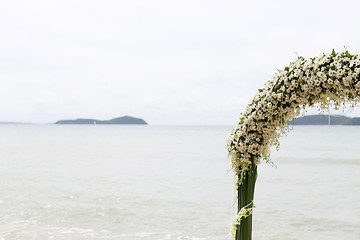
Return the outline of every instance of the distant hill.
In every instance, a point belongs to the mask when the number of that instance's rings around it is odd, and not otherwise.
[[[54,123],[56,124],[136,124],[147,125],[147,124],[143,119],[131,117],[129,116],[125,116],[117,118],[116,118],[109,120],[102,120],[90,119],[86,119],[66,120],[61,120]]]
[[[294,125],[328,125],[329,123],[329,119],[328,115],[307,115],[309,116],[300,117],[295,119],[294,121]],[[360,118],[358,117],[352,118],[344,116],[338,115],[331,115],[330,118],[330,125],[360,125]],[[293,124],[293,121],[290,121],[289,124]]]
[[[7,124],[11,125],[16,124],[32,124],[32,123],[18,122],[14,122],[0,121],[0,124]]]

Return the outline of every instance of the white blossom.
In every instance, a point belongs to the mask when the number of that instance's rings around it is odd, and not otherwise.
[[[360,95],[360,57],[356,54],[350,54],[347,50],[336,54],[334,51],[329,53],[323,53],[317,58],[306,60],[300,57],[283,70],[274,76],[254,97],[241,116],[236,127],[231,133],[227,142],[227,148],[230,153],[233,171],[240,176],[240,181],[251,164],[259,164],[261,159],[269,160],[270,146],[278,144],[278,138],[282,136],[288,129],[288,121],[299,115],[302,109],[315,104],[320,104],[320,110],[327,108],[331,103],[337,107],[346,102],[350,101],[356,104]]]

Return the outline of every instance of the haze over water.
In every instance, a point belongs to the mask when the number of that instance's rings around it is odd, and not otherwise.
[[[11,240],[83,239],[150,240],[166,239],[183,240],[230,240],[229,229],[233,214],[234,193],[233,174],[229,171],[230,165],[225,148],[225,140],[232,126],[176,126],[34,125],[0,125],[0,192],[0,240]],[[273,239],[360,239],[360,195],[357,191],[360,186],[360,138],[360,127],[343,126],[298,126],[282,140],[280,152],[273,152],[273,160],[277,168],[264,164],[260,165],[255,197],[254,226],[254,239],[268,240]]]

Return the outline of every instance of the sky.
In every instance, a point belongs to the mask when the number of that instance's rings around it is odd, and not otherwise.
[[[299,56],[314,57],[331,50],[342,51],[346,45],[352,53],[360,53],[360,13],[360,0],[334,1],[330,0],[274,1],[208,0],[88,0],[34,0],[30,1],[0,0],[0,121],[12,121],[42,123],[50,123],[62,119],[91,118],[103,120],[127,115],[142,118],[152,125],[233,125],[252,97],[274,74]],[[360,116],[360,109],[356,109],[347,116]]]

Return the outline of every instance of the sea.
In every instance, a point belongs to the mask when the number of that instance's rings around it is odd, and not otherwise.
[[[234,177],[225,147],[227,137],[234,126],[174,126],[130,125],[0,125],[0,240],[201,240],[231,240],[230,227],[236,208]],[[293,130],[280,140],[280,151],[272,150],[273,165],[264,163],[259,164],[255,194],[253,218],[253,240],[360,240],[360,126],[295,126]]]

